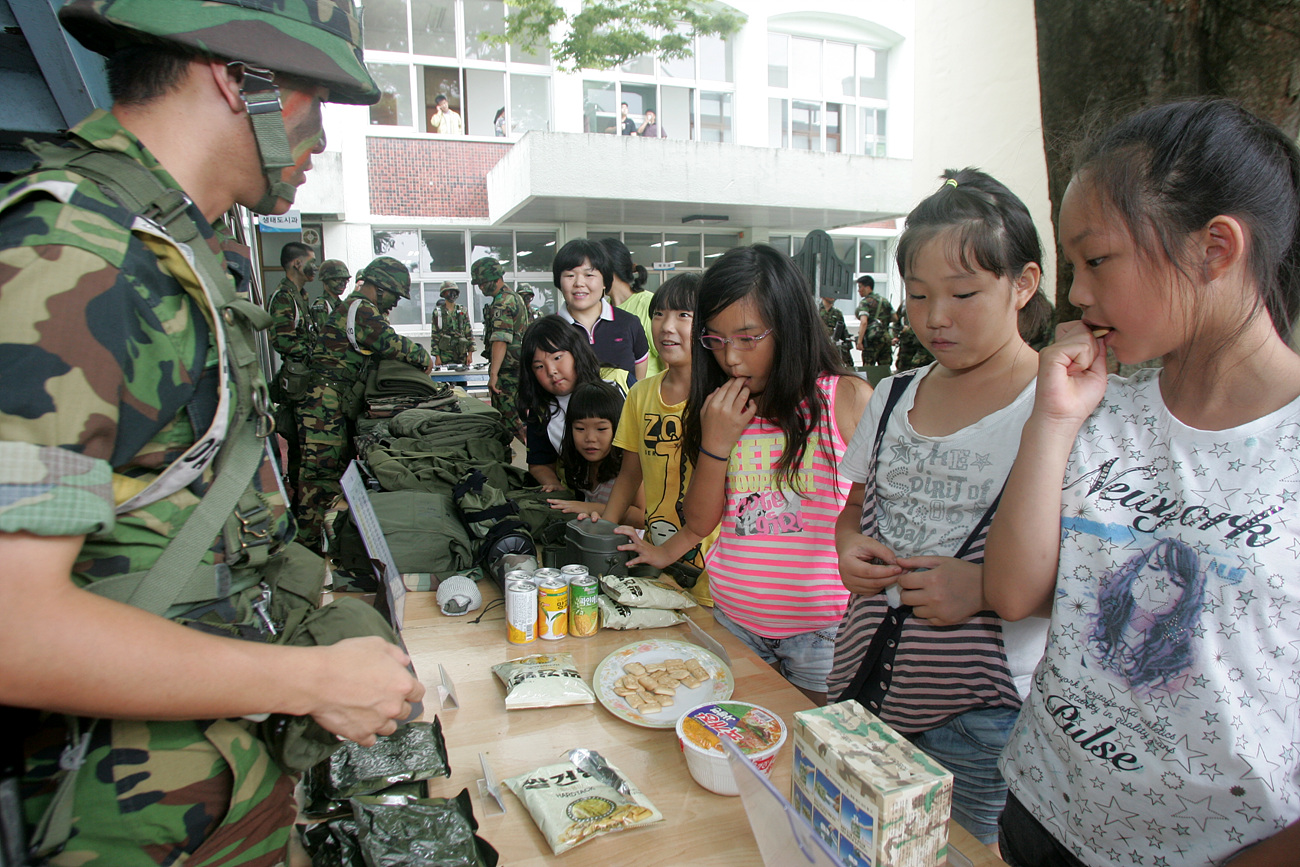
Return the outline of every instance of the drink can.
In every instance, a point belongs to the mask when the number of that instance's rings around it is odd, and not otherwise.
[[[568,632],[568,616],[569,588],[561,576],[541,578],[537,583],[538,605],[537,634],[541,639],[554,640],[564,638]]]
[[[577,564],[561,566],[560,571],[566,582],[572,586],[573,580],[578,577],[586,577],[589,573],[588,569],[585,565]]]
[[[561,578],[563,574],[557,569],[545,567],[535,570],[531,578],[540,585],[542,581],[550,579]]]
[[[504,584],[516,580],[532,581],[532,574],[528,571],[520,569],[506,572],[504,576]]]
[[[538,587],[530,580],[515,579],[506,582],[505,593],[505,604],[508,642],[519,645],[531,643],[537,639],[538,613]]]
[[[599,609],[597,603],[599,592],[599,584],[595,577],[588,575],[584,567],[577,567],[583,570],[582,575],[574,575],[569,586],[570,600],[570,634],[576,637],[591,637],[597,633],[599,622]]]

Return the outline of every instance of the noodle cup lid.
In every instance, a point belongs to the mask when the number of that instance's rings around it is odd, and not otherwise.
[[[699,705],[690,709],[678,720],[676,727],[679,738],[686,749],[726,756],[718,740],[724,736],[752,758],[773,753],[786,741],[787,728],[781,719],[768,709],[750,703],[731,701],[717,701]]]

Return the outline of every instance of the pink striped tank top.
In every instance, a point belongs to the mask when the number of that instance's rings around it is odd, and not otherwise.
[[[730,455],[726,478],[725,505],[719,537],[707,556],[707,566],[714,602],[731,619],[758,635],[775,640],[838,625],[850,597],[840,580],[833,527],[845,503],[851,481],[834,471],[846,449],[833,414],[839,376],[823,375],[816,383],[826,408],[818,428],[809,438],[796,483],[802,495],[775,487],[772,470],[784,450],[784,433],[757,416],[744,431]]]

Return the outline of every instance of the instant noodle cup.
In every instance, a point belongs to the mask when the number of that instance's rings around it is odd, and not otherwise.
[[[719,742],[720,737],[730,740],[765,774],[769,775],[776,756],[787,737],[787,727],[780,718],[766,708],[749,703],[733,701],[713,701],[690,708],[676,723],[676,730],[691,776],[704,788],[721,795],[738,795],[739,791],[727,756]]]

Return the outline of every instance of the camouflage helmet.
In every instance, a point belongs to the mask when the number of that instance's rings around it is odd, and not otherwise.
[[[439,292],[440,296],[445,298],[450,294],[453,298],[458,296],[460,291],[459,288],[455,282],[448,280],[441,284]]]
[[[335,281],[345,281],[351,278],[349,270],[345,263],[340,260],[334,259],[329,259],[322,263],[317,274],[318,279],[323,283],[327,283]]]
[[[494,283],[505,275],[500,262],[493,257],[489,256],[476,260],[471,266],[471,282],[477,286],[489,283]]]
[[[382,95],[363,62],[361,28],[352,0],[70,0],[58,13],[63,26],[88,49],[107,55],[124,46],[143,41],[172,42],[201,53],[289,74],[329,88],[327,101],[367,105],[375,104]]]
[[[525,284],[517,289],[517,294],[523,298],[531,300],[535,294],[534,288],[530,284]]]
[[[389,256],[382,256],[373,260],[358,274],[357,279],[405,299],[410,299],[410,273],[406,266],[399,261]]]

